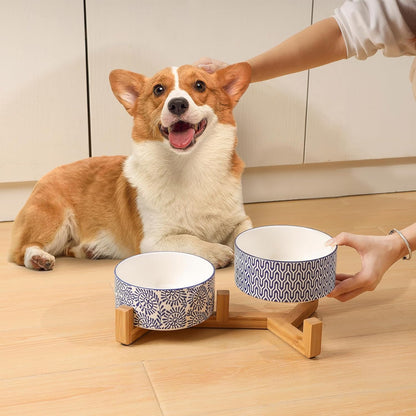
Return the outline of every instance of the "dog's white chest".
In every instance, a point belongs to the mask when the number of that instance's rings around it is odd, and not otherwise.
[[[150,186],[141,188],[142,192],[138,196],[137,201],[138,207],[143,223],[145,237],[154,234],[170,233],[181,234],[191,234],[207,241],[220,242],[230,233],[235,225],[233,219],[240,215],[241,205],[240,188],[238,182],[221,178],[212,178],[204,180],[194,177],[187,178],[168,178],[160,183],[154,183]]]
[[[125,173],[130,182],[137,188],[137,206],[142,220],[144,235],[142,247],[147,245],[152,246],[156,240],[171,234],[190,234],[206,241],[222,243],[231,234],[235,227],[245,216],[242,203],[241,186],[240,180],[229,173],[229,152],[220,152],[224,149],[216,147],[213,154],[211,145],[202,152],[192,155],[192,159],[174,158],[167,160],[161,144],[144,144],[136,154],[128,159],[125,166]]]

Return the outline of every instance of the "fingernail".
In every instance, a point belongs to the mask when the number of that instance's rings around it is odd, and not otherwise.
[[[201,64],[199,65],[198,66],[198,67],[206,71],[206,72],[211,73],[213,72],[212,67],[210,64]]]
[[[332,238],[331,239],[325,242],[325,246],[334,246],[336,245],[335,240],[336,239]]]

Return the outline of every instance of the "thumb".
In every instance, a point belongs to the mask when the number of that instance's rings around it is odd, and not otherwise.
[[[344,246],[353,246],[354,244],[354,238],[355,238],[354,234],[349,233],[345,232],[342,232],[336,236],[326,242],[326,245],[331,246],[337,246],[335,245]]]

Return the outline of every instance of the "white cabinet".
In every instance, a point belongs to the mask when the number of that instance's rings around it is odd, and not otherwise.
[[[311,0],[296,0],[262,1],[254,3],[250,0],[191,0],[162,1],[128,0],[121,2],[97,0],[87,0],[87,7],[91,98],[92,144],[93,154],[98,155],[130,152],[130,139],[132,123],[128,115],[112,94],[108,81],[108,73],[115,68],[128,69],[149,76],[166,67],[192,63],[205,55],[230,63],[245,60],[261,52],[308,25],[311,18]],[[235,113],[238,124],[239,152],[248,166],[257,166],[302,163],[304,139],[307,73],[302,73],[258,84],[253,84],[239,103]]]
[[[251,85],[235,111],[238,124],[239,152],[249,168],[329,162],[408,157],[416,155],[416,129],[415,104],[408,79],[408,70],[412,58],[388,59],[379,54],[364,62],[352,59],[311,70],[309,84],[309,100],[306,104],[308,72],[303,72]],[[249,58],[275,45],[308,25],[311,19],[312,1],[261,1],[254,7],[252,1],[230,0],[214,0],[209,2],[180,0],[174,2],[127,0],[122,2],[95,0],[87,0],[91,98],[92,146],[94,155],[121,153],[128,154],[130,150],[131,119],[112,95],[108,81],[108,73],[115,68],[125,68],[150,76],[163,67],[193,62],[202,56],[211,56],[227,62],[235,62]],[[315,0],[313,15],[314,21],[330,16],[342,0]],[[307,107],[307,124],[305,129],[305,113]]]
[[[416,102],[413,97],[408,77],[409,70],[413,57],[385,58],[380,51],[376,55],[362,62],[352,58],[310,71],[305,137],[305,156],[302,164],[284,166],[256,167],[246,170],[243,182],[246,202],[325,197],[416,190]],[[331,16],[343,0],[314,0],[313,18],[314,22]]]
[[[37,180],[44,174],[55,166],[84,157],[88,157],[88,134],[83,13],[83,0],[42,0],[36,1],[14,0],[0,2],[0,45],[1,55],[0,76],[2,84],[0,106],[0,182],[5,183]],[[1,202],[7,203],[6,196]]]
[[[310,74],[305,157],[307,163],[412,157],[416,156],[416,104],[409,80],[409,71],[413,57],[385,58],[379,50],[376,55],[362,62],[354,58],[311,70]],[[344,1],[322,0],[315,0],[313,17],[315,21],[332,15],[335,7],[339,6]]]

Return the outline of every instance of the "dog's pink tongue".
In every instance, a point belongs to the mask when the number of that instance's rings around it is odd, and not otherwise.
[[[193,140],[195,132],[193,128],[187,128],[189,129],[176,131],[172,130],[169,134],[169,139],[170,143],[174,148],[183,149],[184,149],[190,145]]]

